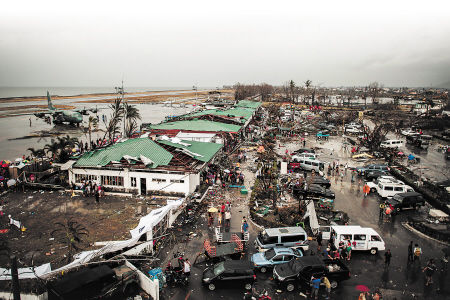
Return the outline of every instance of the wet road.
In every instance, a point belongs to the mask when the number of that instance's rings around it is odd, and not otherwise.
[[[373,255],[367,252],[359,252],[353,251],[351,261],[347,262],[351,273],[351,279],[341,282],[337,289],[333,290],[331,299],[358,299],[359,292],[354,288],[358,285],[366,285],[372,292],[379,288],[385,299],[450,299],[450,286],[444,284],[450,281],[450,276],[436,273],[434,277],[434,284],[429,287],[425,287],[422,269],[429,258],[434,258],[439,269],[441,265],[440,259],[443,255],[441,250],[445,246],[439,243],[422,237],[406,229],[401,223],[406,220],[407,216],[420,213],[415,211],[404,211],[394,218],[385,220],[379,218],[379,197],[374,194],[364,197],[362,193],[362,186],[350,183],[350,175],[348,172],[343,181],[332,178],[332,184],[331,188],[336,194],[335,209],[347,212],[350,218],[350,223],[374,228],[382,236],[386,243],[386,247],[391,250],[393,256],[389,268],[384,268],[384,252]],[[211,291],[201,285],[202,274],[205,264],[192,267],[190,286],[186,287],[165,288],[162,299],[242,299],[245,291],[241,288]],[[271,277],[271,273],[262,274],[258,272],[255,287],[259,289],[266,289],[273,299],[311,299],[303,297],[300,293],[307,294],[306,290],[293,292],[279,291]],[[236,193],[226,196],[240,204],[233,208],[232,221],[232,231],[239,230],[242,215],[248,214],[244,199]],[[419,244],[423,252],[420,262],[413,264],[407,264],[407,248],[410,241]],[[339,150],[341,146],[334,141],[333,157],[329,155],[333,146],[321,144],[326,150],[319,151],[324,160],[339,157],[341,162],[345,162],[348,155]],[[202,248],[202,238],[179,246],[191,260]],[[253,242],[256,236],[257,229],[254,225],[250,224],[251,239],[249,245],[248,254],[244,259],[248,259],[248,255],[255,252]],[[206,219],[202,218],[196,232],[203,232],[204,236],[212,237],[212,231],[206,227]],[[296,143],[291,143],[286,146],[291,150],[301,147]],[[307,147],[314,146],[315,141],[308,140]],[[316,250],[316,242],[311,242],[310,249]],[[283,153],[286,147],[281,147],[278,152]],[[318,299],[325,299],[323,294]]]

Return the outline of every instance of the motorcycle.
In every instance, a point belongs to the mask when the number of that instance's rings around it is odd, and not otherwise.
[[[265,290],[264,290],[260,293],[258,292],[254,289],[252,289],[252,290],[245,293],[243,299],[246,300],[271,300],[273,299],[269,296],[267,291]]]
[[[176,267],[172,266],[171,262],[169,261],[164,271],[166,278],[166,282],[169,284],[175,285],[180,284],[185,285],[185,286],[189,284],[189,276],[186,275],[183,270],[184,262],[184,253],[177,252],[174,254],[174,258],[177,258],[178,262],[178,267]]]
[[[169,262],[164,271],[166,278],[166,283],[169,285],[177,285],[181,284],[185,286],[189,284],[189,278],[183,271],[182,267],[173,267],[170,262]]]

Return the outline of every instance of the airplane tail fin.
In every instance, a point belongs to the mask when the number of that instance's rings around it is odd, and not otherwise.
[[[51,99],[51,97],[48,91],[47,92],[48,108],[50,110],[55,110],[55,109],[52,104]]]

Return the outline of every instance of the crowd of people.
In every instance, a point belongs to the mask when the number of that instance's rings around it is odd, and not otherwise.
[[[94,196],[95,198],[96,203],[99,203],[99,198],[104,196],[105,191],[103,187],[95,182],[86,180],[82,183],[81,187],[79,187],[74,183],[73,182],[71,186],[72,192],[72,196],[74,195],[74,191],[78,189],[82,191],[84,197]]]

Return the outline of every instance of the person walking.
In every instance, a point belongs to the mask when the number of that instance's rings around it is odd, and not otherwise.
[[[312,285],[311,298],[318,299],[318,295],[320,286],[321,280],[320,278],[316,278],[313,276],[312,275],[311,281]]]
[[[390,249],[389,249],[385,252],[384,257],[385,255],[385,268],[389,267],[391,258],[392,256]]]
[[[382,218],[383,216],[384,211],[385,207],[385,205],[383,201],[381,204],[380,202],[379,209],[379,217]]]
[[[184,274],[188,277],[190,276],[191,268],[191,264],[187,258],[184,261],[183,270]]]
[[[325,275],[324,277],[323,275],[322,280],[325,286],[326,292],[326,298],[324,299],[328,299],[330,298],[331,290],[331,285],[329,280]]]
[[[422,253],[422,251],[418,244],[416,242],[414,249],[414,262],[417,261],[421,262],[420,261],[420,257]]]
[[[226,211],[225,214],[225,227],[229,227],[228,228],[230,227],[231,213],[232,212]]]
[[[433,283],[432,279],[433,275],[437,268],[435,264],[433,259],[430,259],[425,267],[422,272],[425,272],[426,280],[425,286],[427,286]]]
[[[223,218],[221,213],[219,213],[218,216],[218,226],[220,226],[221,228],[222,224],[222,218]]]
[[[244,220],[241,227],[241,232],[244,234],[248,232],[249,226],[246,220],[244,218]]]
[[[212,213],[210,212],[208,212],[208,227],[211,227],[213,224],[214,218]]]
[[[99,195],[100,197],[99,192],[97,188],[95,191],[95,200],[98,205],[99,203]]]
[[[317,237],[317,241],[318,245],[317,250],[318,254],[321,250],[322,240],[322,235],[320,231]]]
[[[408,263],[411,262],[413,262],[413,241],[410,241],[410,244],[408,246]]]
[[[365,197],[369,194],[370,190],[370,188],[367,184],[366,182],[364,186],[363,185],[363,189],[364,197]]]
[[[347,249],[346,247],[347,255],[347,260],[349,261],[351,260],[351,256],[352,248],[351,242],[352,241],[348,240]]]

